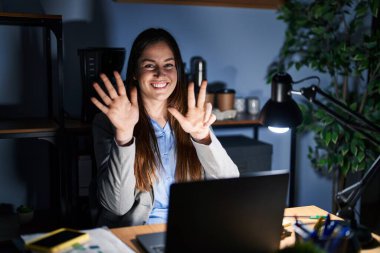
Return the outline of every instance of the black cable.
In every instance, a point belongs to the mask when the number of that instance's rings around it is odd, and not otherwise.
[[[318,81],[317,86],[321,85],[320,84],[320,78],[317,76],[311,76],[307,77],[297,81],[294,81],[291,83],[296,84],[301,83],[305,81],[313,79],[317,79]]]

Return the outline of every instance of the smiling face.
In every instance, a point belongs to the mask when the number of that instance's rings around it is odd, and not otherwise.
[[[168,98],[174,90],[177,84],[177,72],[175,59],[172,51],[166,42],[161,41],[152,44],[146,47],[138,60],[138,69],[136,78],[139,83],[141,96],[144,101],[157,101],[166,102]]]

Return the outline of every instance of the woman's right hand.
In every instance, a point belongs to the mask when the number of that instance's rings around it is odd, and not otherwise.
[[[97,98],[93,97],[91,99],[92,103],[107,116],[116,129],[115,136],[116,142],[120,145],[124,145],[130,142],[133,137],[133,130],[139,119],[139,112],[137,96],[137,91],[135,87],[131,89],[131,98],[128,99],[123,81],[119,73],[115,71],[114,76],[116,80],[117,88],[117,92],[115,89],[109,79],[105,74],[101,74],[100,77],[104,83],[107,90],[107,93],[101,88],[99,84],[95,82],[93,86],[99,96],[103,102],[100,102]]]

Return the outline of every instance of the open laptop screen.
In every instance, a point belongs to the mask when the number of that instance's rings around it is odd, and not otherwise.
[[[253,173],[244,177],[172,184],[170,193],[169,210],[166,239],[166,252],[273,252],[279,248],[283,215],[286,204],[289,175],[287,171],[270,171]]]

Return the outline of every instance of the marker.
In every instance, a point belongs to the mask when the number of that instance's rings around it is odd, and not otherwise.
[[[325,218],[323,219],[327,218],[327,215],[310,215],[312,216],[305,215],[301,216],[303,215],[299,216],[300,215],[295,216],[289,215],[291,216],[285,216],[283,217],[300,218],[305,218],[314,219]]]
[[[308,217],[311,219],[320,219],[321,218],[326,219],[327,217],[327,215],[315,215]]]

